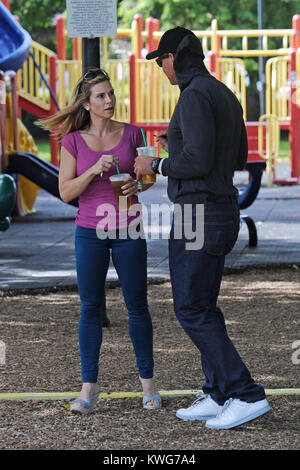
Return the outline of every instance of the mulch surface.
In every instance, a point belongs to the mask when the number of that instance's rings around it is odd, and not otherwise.
[[[100,398],[94,413],[85,417],[69,413],[69,400],[0,400],[0,450],[203,450],[299,450],[299,394],[289,395],[268,395],[271,411],[258,419],[231,430],[206,430],[204,422],[184,422],[175,417],[176,409],[192,404],[194,396],[163,396],[163,409],[152,412],[141,409],[141,398]],[[299,323],[300,299],[300,271],[295,267],[278,270],[252,270],[224,276],[219,301],[225,316],[228,332],[255,380],[267,389],[299,388],[299,356],[294,344],[300,340]],[[0,369],[0,393],[33,392],[78,392],[81,386],[77,331],[80,309],[80,304],[77,292],[62,292],[9,296],[0,298],[0,339],[6,345],[6,362]],[[199,353],[179,325],[173,311],[171,285],[167,282],[149,286],[149,303],[154,330],[155,370],[157,390],[201,390],[204,381]],[[107,314],[111,323],[109,328],[104,328],[100,362],[100,375],[101,393],[118,392],[140,392],[140,385],[128,329],[128,318],[120,288],[107,288]]]

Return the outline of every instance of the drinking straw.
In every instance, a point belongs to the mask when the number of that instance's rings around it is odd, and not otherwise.
[[[142,128],[141,130],[144,142],[145,147],[148,147],[147,142],[145,136],[144,130]],[[147,155],[150,155],[149,150],[146,151]]]
[[[146,140],[145,135],[143,129],[141,129],[142,134],[145,146],[146,148],[148,146]]]
[[[118,174],[120,177],[120,173],[117,161],[115,164],[117,169]]]

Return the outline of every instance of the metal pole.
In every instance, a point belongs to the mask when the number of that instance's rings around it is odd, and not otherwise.
[[[83,38],[82,43],[82,74],[86,73],[90,68],[95,67],[100,68],[100,38]]]
[[[265,114],[265,97],[266,93],[265,72],[265,58],[261,56],[259,58],[259,79],[261,87],[260,92],[260,113],[261,115]],[[258,10],[258,29],[264,29],[264,25],[263,14],[264,5],[263,0],[258,0],[257,6]],[[261,36],[259,39],[259,48],[263,50],[263,44]]]

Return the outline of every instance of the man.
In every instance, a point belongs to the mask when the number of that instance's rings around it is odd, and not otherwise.
[[[192,205],[192,219],[193,229],[197,226],[197,206],[204,205],[204,244],[196,250],[187,250],[186,237],[175,236],[174,219],[171,229],[169,243],[169,261],[175,313],[180,323],[200,352],[206,382],[203,388],[205,396],[197,400],[189,408],[177,410],[176,417],[186,420],[205,420],[208,428],[229,429],[256,418],[270,410],[263,388],[255,383],[227,334],[223,314],[217,306],[217,300],[224,268],[225,256],[234,246],[239,230],[239,211],[237,199],[237,190],[233,185],[232,178],[235,170],[242,170],[246,164],[248,150],[247,137],[240,104],[232,92],[210,74],[203,63],[204,57],[200,41],[190,30],[178,27],[163,33],[157,50],[147,53],[146,59],[155,59],[173,86],[178,84],[181,92],[177,105],[171,118],[167,133],[160,132],[158,139],[169,154],[169,158],[152,160],[147,157],[137,157],[135,167],[137,179],[143,174],[160,173],[168,178],[168,194],[171,201],[184,209],[188,205]],[[184,224],[183,215],[175,223]]]

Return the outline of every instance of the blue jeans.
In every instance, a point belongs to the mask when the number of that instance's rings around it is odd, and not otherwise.
[[[169,261],[175,313],[181,325],[201,353],[202,367],[206,380],[203,391],[211,396],[220,406],[230,397],[252,402],[265,398],[264,389],[253,381],[248,370],[236,350],[227,333],[223,315],[217,303],[225,262],[225,255],[231,251],[237,239],[239,230],[239,210],[236,198],[232,197],[224,197],[214,201],[205,201],[204,206],[204,244],[202,248],[197,250],[185,250],[186,238],[178,239],[174,238],[174,220],[171,230],[169,244]],[[196,228],[195,211],[193,207],[193,228]]]
[[[140,238],[136,240],[130,238],[124,239],[119,238],[101,240],[97,237],[96,230],[76,226],[75,243],[77,275],[79,293],[81,301],[81,314],[79,324],[79,341],[81,361],[82,382],[97,382],[99,357],[102,340],[101,310],[105,292],[105,282],[110,260],[110,249],[112,254],[112,259],[119,278],[129,316],[129,332],[134,348],[139,373],[141,378],[152,378],[154,365],[153,356],[153,339],[152,322],[147,303],[147,252],[145,240]]]

